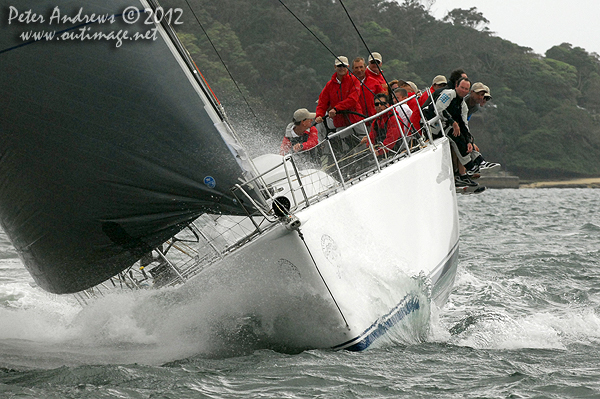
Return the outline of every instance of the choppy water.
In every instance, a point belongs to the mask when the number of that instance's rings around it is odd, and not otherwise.
[[[0,398],[359,398],[600,398],[600,189],[524,189],[520,190],[490,190],[480,195],[460,196],[461,246],[459,272],[454,290],[446,307],[432,317],[426,342],[399,343],[360,353],[315,350],[291,355],[265,350],[236,354],[234,342],[215,353],[200,322],[201,316],[170,307],[169,294],[157,300],[142,293],[123,294],[82,310],[73,298],[48,294],[30,285],[30,279],[4,235],[0,232]],[[162,312],[151,312],[158,305]]]

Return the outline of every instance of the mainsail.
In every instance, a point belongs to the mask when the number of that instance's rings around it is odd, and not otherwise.
[[[40,286],[53,293],[71,293],[91,287],[118,273],[175,234],[204,212],[238,214],[244,212],[230,189],[252,171],[244,169],[245,157],[236,143],[231,142],[231,133],[209,92],[202,84],[173,35],[157,25],[144,25],[145,13],[140,13],[140,22],[134,25],[123,23],[121,13],[132,5],[141,10],[148,5],[137,0],[115,1],[60,1],[59,12],[71,16],[113,15],[116,22],[72,21],[71,25],[48,23],[57,6],[41,1],[20,1],[16,9],[13,2],[0,0],[2,14],[0,42],[0,94],[3,100],[0,122],[0,223],[19,253],[26,267]],[[23,32],[69,29],[73,32],[103,32],[106,38],[122,29],[141,32],[157,28],[152,39],[128,40],[116,49],[115,41],[80,38],[26,41]],[[43,17],[32,23],[31,14]],[[14,11],[24,19],[20,23]]]

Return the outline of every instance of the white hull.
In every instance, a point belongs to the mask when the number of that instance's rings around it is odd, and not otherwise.
[[[181,288],[209,297],[211,293],[219,296],[219,306],[215,306],[215,320],[235,320],[243,324],[244,320],[260,331],[264,346],[288,349],[327,348],[364,349],[398,325],[404,319],[417,313],[424,313],[427,320],[431,299],[440,307],[446,301],[453,284],[456,271],[459,233],[455,191],[448,142],[442,139],[431,145],[332,196],[295,213],[301,222],[300,233],[289,230],[281,223],[203,270]]]

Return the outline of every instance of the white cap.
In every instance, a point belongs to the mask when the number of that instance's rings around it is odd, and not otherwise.
[[[435,76],[432,82],[432,86],[434,84],[447,84],[447,80],[445,76],[441,75],[437,75],[436,78]]]
[[[374,52],[369,55],[368,60],[370,62],[373,60],[379,61],[380,63],[382,62],[382,58],[381,54],[377,52]]]
[[[487,93],[488,93],[488,90],[484,84],[480,82],[475,82],[477,83],[473,83],[471,87],[471,91],[475,92],[479,92],[483,91]]]
[[[309,112],[306,108],[302,108],[297,110],[296,110],[293,115],[293,121],[296,122],[301,122],[307,119],[312,119],[316,118],[316,113],[313,113]]]
[[[412,91],[415,93],[419,93],[419,90],[415,83],[411,82],[412,81],[407,81],[406,84],[411,87]]]
[[[338,56],[334,61],[334,65],[337,66],[343,64],[346,66],[348,66],[349,65],[347,57],[343,56]]]

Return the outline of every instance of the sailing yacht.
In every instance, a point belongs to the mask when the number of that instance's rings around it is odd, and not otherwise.
[[[345,132],[331,134],[309,153],[281,156],[268,153],[252,159],[237,138],[224,111],[170,25],[164,20],[153,25],[155,40],[131,41],[116,49],[105,41],[21,41],[22,24],[4,25],[0,43],[0,89],[5,100],[0,126],[0,223],[38,286],[55,294],[75,294],[83,302],[116,286],[167,288],[198,293],[217,292],[228,304],[220,317],[261,325],[271,346],[293,350],[320,348],[361,350],[393,338],[405,325],[427,323],[432,306],[442,307],[452,289],[457,267],[459,230],[455,191],[448,138],[433,139],[426,129],[412,137],[404,135],[387,157],[378,157],[375,143],[338,153],[330,144]],[[149,26],[126,24],[121,13],[134,2],[140,10],[158,8],[156,1],[62,1],[61,8],[114,15],[117,22],[92,26],[107,37],[116,29],[148,31]],[[24,1],[19,8],[36,10],[40,3]],[[356,124],[363,126],[380,114]],[[1,0],[4,10],[12,4]]]

